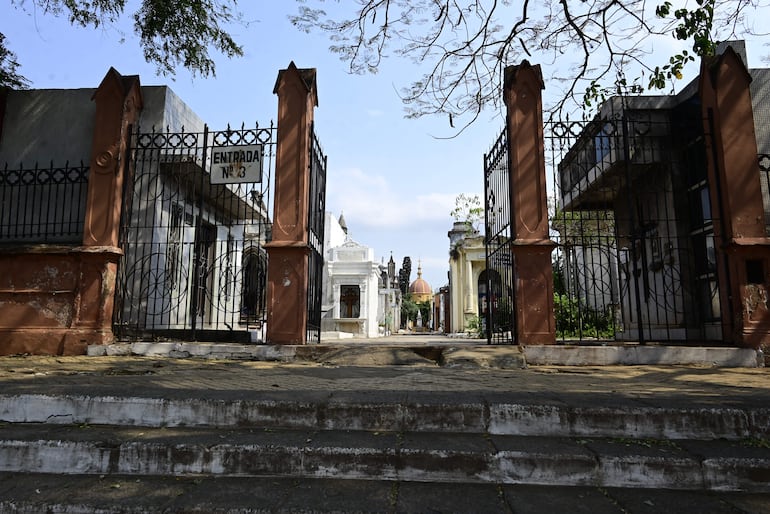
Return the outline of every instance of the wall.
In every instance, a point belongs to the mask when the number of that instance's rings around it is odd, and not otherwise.
[[[59,90],[50,89],[38,90],[10,91],[8,93],[0,147],[0,167],[7,163],[11,166],[23,165],[28,168],[33,166],[36,162],[46,166],[53,160],[55,165],[64,165],[68,160],[70,164],[83,162],[87,165],[90,158],[96,106],[92,100],[95,89]]]

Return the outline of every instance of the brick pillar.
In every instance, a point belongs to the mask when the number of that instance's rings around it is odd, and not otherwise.
[[[752,80],[740,56],[729,46],[721,56],[702,61],[699,87],[706,140],[709,185],[716,246],[723,332],[724,339],[739,346],[756,348],[770,343],[770,314],[767,303],[768,291],[770,287],[770,243],[766,231],[758,165],[753,112],[749,86]]]
[[[308,227],[310,173],[310,147],[311,129],[317,98],[315,69],[298,69],[293,62],[286,69],[279,72],[274,91],[278,96],[277,138],[272,241],[265,245],[268,255],[267,322],[267,341],[273,344],[303,344],[307,341],[309,260]]]
[[[96,105],[95,120],[90,163],[90,170],[83,242],[83,246],[96,247],[117,247],[120,219],[124,178],[128,169],[125,157],[129,136],[129,126],[137,121],[142,105],[142,98],[138,76],[122,76],[112,67],[102,81],[92,98]]]
[[[118,261],[122,254],[118,239],[122,205],[124,180],[129,171],[126,152],[130,136],[130,126],[136,122],[143,105],[139,76],[123,76],[112,67],[105,76],[92,98],[96,105],[94,129],[92,144],[83,241],[80,264],[80,281],[76,316],[73,320],[73,329],[92,332],[91,343],[107,343],[113,339],[112,320]]]
[[[549,232],[544,157],[544,145],[541,92],[544,87],[539,65],[532,66],[526,60],[517,66],[510,66],[505,69],[504,100],[507,107],[507,122],[509,133],[509,159],[511,203],[511,223],[514,239],[512,248],[515,283],[515,334],[518,345],[555,344],[555,322],[553,304],[553,285],[551,255],[554,244],[549,237]]]

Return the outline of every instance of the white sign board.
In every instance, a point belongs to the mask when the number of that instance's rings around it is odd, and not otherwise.
[[[262,144],[253,144],[222,147],[215,147],[211,149],[211,159],[210,184],[261,182],[262,178],[264,149]]]

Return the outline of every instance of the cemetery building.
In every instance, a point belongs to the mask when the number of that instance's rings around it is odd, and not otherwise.
[[[345,219],[343,214],[337,219],[330,213],[326,213],[324,274],[322,312],[322,339],[329,339],[354,336],[372,338],[385,335],[386,331],[393,331],[400,321],[400,297],[393,281],[395,265],[392,259],[387,267],[375,261],[373,249],[355,241],[349,236]]]
[[[723,133],[718,132],[717,108],[704,107],[703,91],[716,81],[716,72],[707,71],[674,96],[615,96],[603,102],[594,120],[587,123],[558,163],[558,213],[551,224],[560,242],[557,260],[562,292],[577,301],[574,308],[612,325],[615,340],[720,341],[734,337],[733,322],[746,316],[743,330],[753,332],[765,321],[766,302],[751,300],[751,296],[761,297],[770,274],[766,257],[770,199],[767,188],[770,136],[768,128],[770,69],[747,69],[743,42],[723,44],[716,66],[730,67],[731,79],[750,82],[746,121]],[[729,138],[728,148],[735,150],[747,164],[734,167],[737,160],[715,154],[718,138]]]
[[[98,88],[0,91],[0,243],[6,284],[1,287],[0,346],[7,345],[7,350],[52,353],[82,353],[85,344],[110,342],[113,338],[192,337],[201,340],[262,340],[264,336],[266,261],[263,245],[270,237],[266,184],[262,179],[264,157],[270,153],[271,128],[212,131],[168,86],[140,86],[139,76],[123,76],[111,68]],[[229,173],[215,177],[215,169],[233,167],[236,160],[254,174],[242,180],[229,180]]]
[[[450,333],[464,332],[475,317],[483,318],[486,314],[486,253],[483,235],[465,222],[455,222],[452,229],[448,234],[450,245],[449,273],[448,324],[445,320],[445,332]]]

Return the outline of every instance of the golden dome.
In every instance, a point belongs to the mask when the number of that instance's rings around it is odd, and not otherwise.
[[[432,289],[428,282],[422,279],[422,275],[421,266],[418,266],[418,278],[410,284],[409,289],[409,293],[415,296],[422,298],[427,296],[428,300],[432,295]]]

